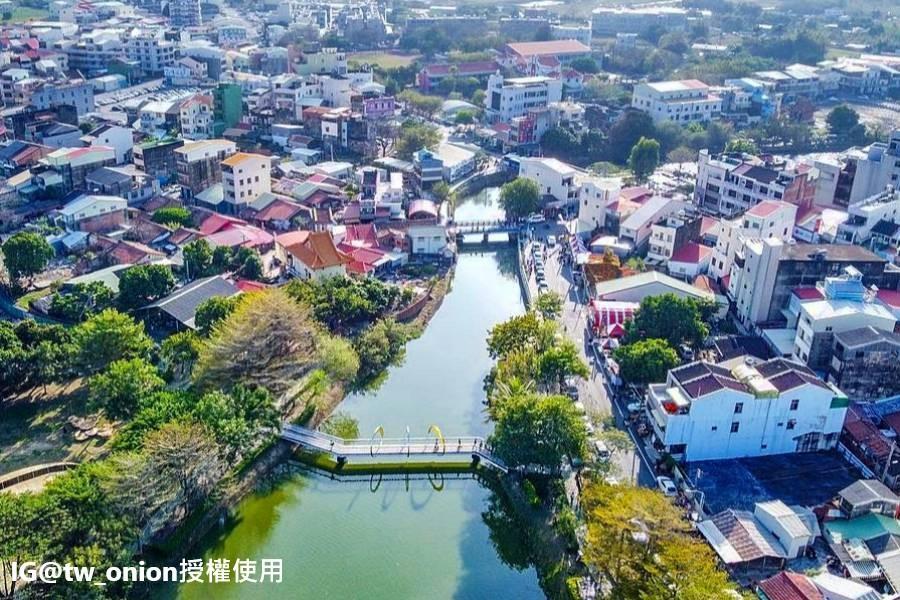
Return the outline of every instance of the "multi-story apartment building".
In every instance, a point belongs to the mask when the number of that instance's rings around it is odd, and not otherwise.
[[[98,168],[115,165],[115,149],[104,146],[95,146],[84,148],[62,148],[46,155],[40,162],[50,168],[57,177],[51,177],[46,173],[41,174],[42,180],[46,183],[46,187],[60,185],[64,191],[85,190],[85,175]]]
[[[727,154],[713,155],[704,149],[699,152],[697,177],[695,187],[695,201],[703,211],[726,217],[733,217],[767,199],[789,202],[799,207],[811,205],[815,198],[816,192],[815,182],[811,177],[811,168],[807,165],[789,166],[785,164],[768,164],[755,157]]]
[[[893,185],[895,189],[900,189],[900,128],[892,132],[887,143],[877,142],[868,147],[865,151],[864,156],[856,160],[856,168],[850,195],[850,203],[855,203],[870,197],[882,191],[889,185]]]
[[[675,251],[690,242],[697,242],[701,236],[702,217],[698,214],[695,208],[689,206],[675,213],[667,215],[665,219],[651,224],[647,260],[654,263],[664,264],[672,257]]]
[[[467,78],[471,77],[486,81],[489,76],[496,73],[500,69],[500,65],[495,60],[466,62],[452,64],[427,64],[417,73],[416,84],[421,90],[427,92],[439,85],[441,81],[453,77]]]
[[[214,110],[212,95],[197,94],[183,100],[178,104],[179,116],[179,125],[182,136],[188,139],[195,140],[209,139],[213,134]]]
[[[232,141],[221,139],[213,139],[204,141],[188,142],[183,146],[175,150],[177,176],[179,185],[181,185],[185,196],[190,197],[217,183],[222,181],[222,161],[236,153],[236,144]]]
[[[592,27],[595,34],[601,36],[614,36],[619,33],[632,34],[643,34],[658,26],[667,31],[684,29],[687,25],[690,12],[678,6],[664,5],[652,5],[648,4],[644,6],[626,7],[622,6],[597,8],[592,11]]]
[[[896,225],[900,220],[900,191],[889,188],[880,193],[850,205],[847,210],[848,216],[847,220],[839,225],[835,239],[835,243],[859,244],[866,245],[872,236],[873,230],[881,223]]]
[[[525,77],[504,79],[502,75],[495,73],[488,78],[486,105],[486,113],[490,121],[509,122],[512,118],[526,115],[530,109],[539,108],[546,108],[551,102],[559,102],[562,97],[562,84],[561,80],[544,77]]]
[[[64,106],[73,106],[79,117],[95,110],[94,91],[92,84],[81,80],[74,80],[69,82],[41,82],[34,86],[22,98],[22,103],[31,105],[40,110],[52,109]]]
[[[163,74],[167,84],[173,86],[194,86],[199,85],[208,79],[208,67],[207,63],[188,57],[183,57],[163,69]]]
[[[110,124],[104,124],[95,128],[80,138],[82,144],[88,146],[106,146],[114,149],[116,158],[116,164],[119,165],[131,161],[134,144],[134,132],[131,128]]]
[[[844,273],[847,266],[852,266],[862,274],[862,281],[865,286],[875,286],[885,289],[896,289],[898,282],[898,271],[886,269],[886,261],[863,247],[849,245],[789,244],[776,237],[762,239],[750,239],[745,241],[741,250],[736,254],[727,285],[728,295],[734,303],[735,313],[745,326],[752,328],[760,324],[782,324],[787,321],[786,310],[793,290],[798,287],[815,285],[827,277],[833,277]]]
[[[146,75],[161,75],[165,69],[175,64],[177,53],[177,43],[164,38],[162,29],[157,31],[136,29],[128,37],[125,43],[126,55],[128,60],[136,62],[142,72]]]
[[[176,174],[176,160],[175,151],[184,145],[184,139],[163,138],[138,145],[134,149],[134,163],[136,167],[149,175],[164,181],[173,180]]]
[[[762,83],[770,92],[779,95],[783,103],[791,103],[802,97],[811,99],[821,96],[824,90],[820,71],[818,67],[800,64],[793,64],[780,71],[761,71],[752,73],[751,78]]]
[[[519,163],[519,176],[534,181],[538,186],[542,196],[550,196],[560,203],[574,205],[577,201],[579,183],[576,179],[576,171],[572,166],[553,158],[522,158]]]
[[[346,53],[335,48],[323,48],[319,51],[314,53],[304,53],[299,62],[295,62],[293,66],[293,71],[299,75],[322,74],[328,74],[340,76],[347,74],[348,70]]]
[[[788,243],[792,236],[797,210],[795,205],[781,201],[764,200],[735,219],[722,221],[710,265],[709,276],[718,281],[730,274],[735,258],[742,248],[745,241],[752,238],[764,239],[774,237]]]
[[[656,123],[673,122],[684,124],[692,122],[708,122],[722,112],[722,99],[711,93],[709,85],[697,80],[681,80],[638,84],[634,86],[631,106],[650,115]]]
[[[202,25],[202,17],[201,13],[200,0],[174,0],[169,3],[170,19],[171,25],[175,27],[195,27]]]
[[[701,361],[670,370],[664,384],[650,384],[645,408],[655,438],[668,454],[686,461],[716,460],[825,450],[834,448],[840,434],[849,402],[839,389],[824,382],[805,366],[780,358],[764,362],[743,364],[731,369]]]
[[[606,217],[607,207],[618,198],[622,188],[622,179],[614,177],[585,177],[578,191],[578,210],[577,233],[582,234],[590,234],[596,230],[606,228]]]
[[[622,220],[619,225],[619,238],[623,241],[631,244],[632,248],[638,252],[643,252],[649,244],[654,224],[666,220],[668,216],[686,210],[688,205],[682,201],[662,196],[653,196],[641,204],[637,209]]]
[[[592,40],[592,27],[590,21],[579,25],[555,23],[550,23],[550,34],[552,39],[557,40],[575,40],[587,47],[590,47]]]
[[[235,213],[242,207],[252,202],[261,194],[271,192],[271,160],[268,156],[246,153],[237,153],[221,161],[225,208],[228,212]]]
[[[121,39],[121,31],[100,29],[85,33],[75,40],[64,40],[56,43],[57,49],[63,51],[67,56],[69,68],[89,76],[106,73],[113,61],[125,59],[125,46]]]
[[[894,396],[900,393],[900,334],[870,326],[834,333],[831,359],[828,368],[828,380],[843,391],[851,401],[871,401]]]
[[[874,301],[874,293],[870,293],[862,284],[862,274],[852,267],[848,267],[842,276],[826,278],[821,289],[822,298],[803,300],[793,294],[788,310],[789,324],[793,319],[793,314],[797,315],[793,355],[795,360],[805,363],[812,369],[825,372],[831,361],[834,334],[868,326],[887,331],[893,330],[897,320],[888,308]]]

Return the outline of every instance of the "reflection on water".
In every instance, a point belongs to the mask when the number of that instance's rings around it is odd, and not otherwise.
[[[504,508],[501,497],[474,479],[447,477],[371,478],[338,481],[320,473],[298,472],[240,503],[233,521],[223,531],[215,532],[197,553],[209,558],[281,558],[284,562],[284,583],[255,588],[252,584],[185,584],[169,593],[181,599],[353,599],[457,599],[496,598],[525,599],[542,597],[534,569],[528,565],[527,539]],[[391,368],[377,391],[351,394],[339,408],[357,418],[364,437],[381,424],[387,437],[403,437],[408,426],[413,436],[424,436],[429,426],[436,423],[448,438],[491,433],[484,414],[482,381],[492,365],[485,343],[487,332],[495,324],[524,311],[515,274],[514,250],[506,246],[497,251],[464,253],[459,257],[451,291],[421,337],[409,343],[404,363]],[[456,218],[477,219],[498,218],[497,189],[460,203]]]
[[[500,188],[492,187],[483,190],[476,195],[467,198],[459,202],[454,211],[454,219],[457,221],[492,221],[504,219],[505,213],[499,204]]]

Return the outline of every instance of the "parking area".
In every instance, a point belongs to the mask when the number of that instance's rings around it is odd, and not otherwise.
[[[705,507],[708,514],[714,514],[729,508],[753,511],[754,502],[775,499],[779,499],[789,505],[812,507],[828,501],[835,497],[838,491],[860,478],[861,474],[836,452],[825,452],[792,454],[754,458],[688,463],[686,472],[694,487],[704,493]]]

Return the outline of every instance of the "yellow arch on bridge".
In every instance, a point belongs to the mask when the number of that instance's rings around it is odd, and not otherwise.
[[[370,440],[370,455],[374,457],[375,455],[375,438],[378,437],[380,438],[379,443],[379,449],[383,443],[384,437],[384,430],[383,426],[378,426],[374,431],[372,436]]]
[[[446,452],[446,442],[442,433],[440,429],[437,425],[432,424],[428,429],[429,434],[433,433],[435,435],[441,446],[441,452],[442,454]]]

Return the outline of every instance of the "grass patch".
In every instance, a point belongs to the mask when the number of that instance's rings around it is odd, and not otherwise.
[[[421,56],[417,54],[399,54],[384,52],[360,52],[348,54],[348,62],[365,63],[384,69],[388,69],[408,66]]]
[[[49,16],[49,11],[44,9],[40,9],[28,7],[16,7],[11,11],[3,13],[3,23],[13,23],[24,22],[32,20],[46,20]]]
[[[53,292],[48,288],[44,289],[38,289],[20,296],[15,303],[17,307],[25,311],[30,311],[30,303],[43,297],[51,294]]]

